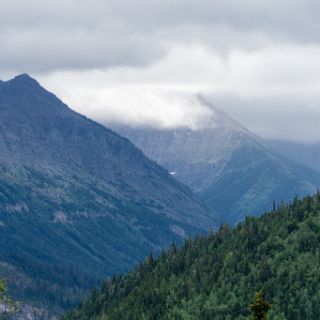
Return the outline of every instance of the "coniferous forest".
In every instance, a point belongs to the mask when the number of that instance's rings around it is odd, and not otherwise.
[[[62,318],[66,320],[80,319],[137,320],[167,320],[171,319],[182,320],[209,320],[248,319],[250,315],[250,305],[254,302],[256,292],[263,290],[265,297],[272,305],[268,319],[278,320],[289,319],[319,320],[320,304],[320,195],[319,191],[314,197],[308,196],[300,200],[296,198],[291,204],[282,204],[273,211],[265,214],[261,218],[247,217],[245,222],[232,229],[224,224],[218,232],[186,240],[182,247],[172,244],[168,251],[163,251],[159,257],[155,258],[150,255],[145,262],[141,263],[129,274],[115,276],[105,282],[101,290],[94,290],[90,298],[82,302],[78,309],[71,311]]]

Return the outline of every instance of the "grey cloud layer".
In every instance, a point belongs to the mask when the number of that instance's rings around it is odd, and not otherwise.
[[[200,92],[211,98],[217,107],[225,110],[256,133],[269,137],[307,140],[319,140],[320,93],[320,21],[318,17],[320,2],[316,0],[167,0],[27,0],[0,1],[0,78],[6,79],[17,73],[27,72],[43,81],[45,86],[79,111],[96,119],[123,120],[134,123],[155,123],[160,119],[161,125],[178,125],[202,113],[197,104],[187,103],[185,97]],[[173,92],[179,92],[177,98]],[[300,129],[299,136],[296,128]]]
[[[118,66],[140,66],[154,62],[164,57],[166,52],[176,43],[199,44],[210,47],[219,52],[223,52],[243,48],[252,49],[277,42],[310,43],[318,43],[320,39],[319,31],[320,21],[317,16],[320,6],[318,1],[305,1],[227,0],[223,1],[167,0],[158,1],[146,0],[127,1],[71,0],[44,1],[36,0],[25,1],[11,0],[0,3],[0,38],[1,44],[0,57],[1,67],[8,70],[33,72],[52,71],[63,69],[85,69]]]

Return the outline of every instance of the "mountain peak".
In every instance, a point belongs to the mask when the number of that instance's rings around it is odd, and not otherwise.
[[[22,85],[26,85],[31,86],[29,85],[35,86],[33,85],[39,86],[39,84],[36,80],[26,73],[24,73],[16,76],[12,79],[6,82],[8,83],[12,83]]]

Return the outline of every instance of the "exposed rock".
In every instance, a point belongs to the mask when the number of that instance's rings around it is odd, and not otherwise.
[[[171,230],[182,238],[185,239],[187,236],[187,234],[184,229],[183,229],[177,225],[172,225],[170,228]]]
[[[11,213],[12,213],[29,212],[29,208],[28,208],[27,204],[23,203],[18,203],[14,204],[9,204],[5,206],[5,211]]]
[[[52,315],[46,310],[29,305],[23,304],[25,305],[20,306],[18,311],[15,315],[10,318],[12,320],[58,320],[59,318],[58,316]]]
[[[57,211],[55,212],[54,213],[54,218],[53,222],[55,223],[59,223],[64,224],[68,222],[67,217],[65,213],[61,211]]]

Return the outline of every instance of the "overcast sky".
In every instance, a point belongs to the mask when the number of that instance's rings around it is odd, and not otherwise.
[[[252,131],[264,137],[308,141],[320,141],[320,1],[314,0],[258,0],[105,0],[20,0],[0,1],[0,78],[5,80],[19,73],[29,73],[66,102],[74,109],[101,122],[120,121],[136,125],[146,123],[159,126],[177,126],[186,124],[192,127],[196,118],[207,117],[208,110],[194,97],[201,93],[218,108],[225,111]]]

